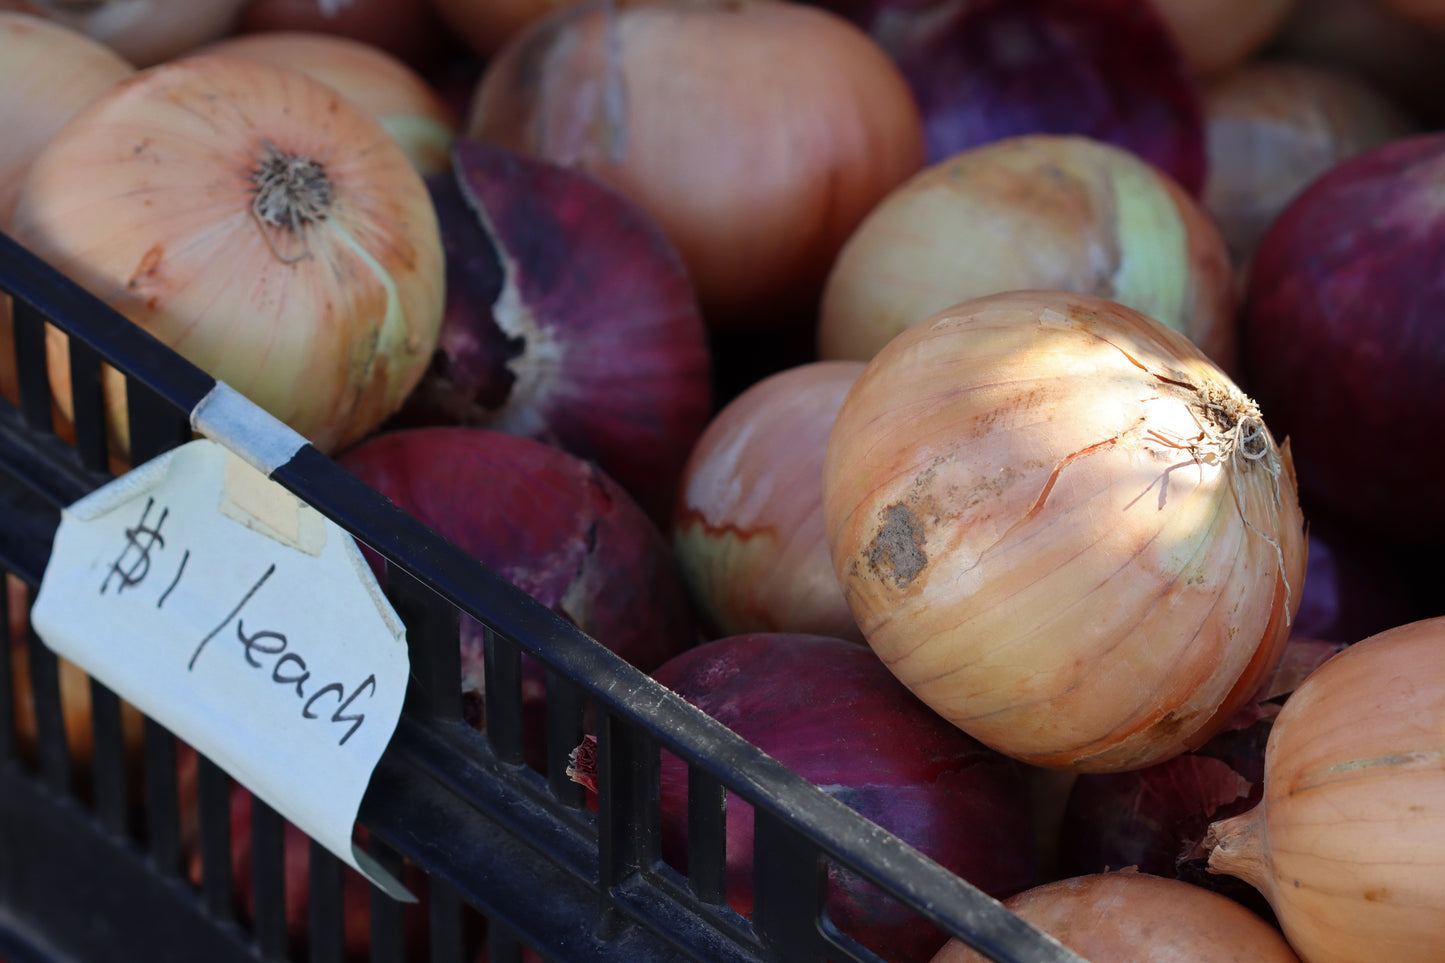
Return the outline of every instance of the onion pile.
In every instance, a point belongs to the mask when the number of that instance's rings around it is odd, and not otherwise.
[[[623,485],[662,527],[668,526],[682,466],[712,411],[711,364],[707,334],[694,290],[680,259],[656,223],[634,203],[585,174],[464,137],[456,143],[453,173],[432,178],[428,184],[439,219],[448,268],[444,319],[432,363],[393,425],[463,424],[481,426],[541,440],[593,461]]]
[[[949,725],[911,696],[866,648],[844,640],[803,634],[759,633],[717,639],[676,656],[653,672],[655,678],[808,780],[990,894],[1003,897],[1034,884],[1034,846],[1022,769]],[[944,934],[864,880],[830,864],[828,914],[838,927],[891,961],[925,961],[945,942]],[[726,813],[727,902],[744,915],[752,913],[752,809],[732,798]],[[685,864],[687,769],[677,757],[664,753],[661,776],[663,855]]]
[[[1277,930],[1247,909],[1223,897],[1191,885],[1138,872],[1113,872],[1068,878],[1045,884],[1005,900],[1005,906],[1093,963],[1260,963],[1301,963]],[[931,963],[982,963],[986,958],[953,939]]]
[[[437,220],[424,183],[398,144],[373,120],[328,86],[287,68],[237,58],[198,55],[144,70],[83,108],[47,145],[31,167],[11,226],[17,240],[134,322],[295,429],[326,452],[363,438],[399,407],[430,361],[442,316],[443,256]],[[70,405],[65,338],[53,333],[50,376],[62,410]],[[105,381],[117,445],[126,447],[121,378],[110,370]]]
[[[515,37],[487,64],[463,133],[592,174],[631,198],[656,218],[684,258],[710,325],[736,329],[805,325],[811,319],[824,276],[846,237],[879,198],[923,165],[922,131],[916,106],[900,73],[884,52],[856,26],[821,9],[779,0],[674,0],[619,6],[593,0],[559,11]]]
[[[450,55],[454,47],[432,3],[415,0],[244,0],[235,31],[242,34],[288,31],[320,32],[363,42],[399,58],[416,69],[430,72],[439,60]]]
[[[1218,229],[1199,203],[1173,180],[1128,150],[1083,137],[1031,135],[1003,139],[958,153],[928,167],[888,194],[850,237],[827,279],[817,327],[820,356],[867,360],[903,329],[960,301],[1008,290],[1059,289],[1101,296],[1125,304],[1186,335],[1227,371],[1234,368],[1236,353],[1236,299],[1228,254]]]
[[[1238,876],[1258,888],[1271,903],[1288,940],[1305,963],[1353,963],[1361,960],[1422,961],[1438,959],[1445,922],[1445,863],[1440,846],[1445,815],[1445,761],[1439,734],[1445,726],[1445,619],[1431,619],[1393,628],[1350,646],[1315,671],[1291,695],[1274,722],[1266,748],[1263,799],[1247,813],[1212,825],[1207,843],[1211,871]]]
[[[20,11],[47,18],[101,42],[138,67],[148,67],[187,53],[230,32],[234,27],[243,0],[85,0],[81,3],[62,0],[0,0],[0,9]]]
[[[673,531],[674,548],[694,600],[713,637],[755,632],[792,632],[862,640],[832,567],[822,519],[822,467],[828,436],[843,399],[865,365],[857,361],[816,361],[792,367],[757,382],[728,403],[707,426],[689,456],[679,488]]]
[[[1149,0],[1165,23],[1188,64],[1196,74],[1207,77],[1221,74],[1249,59],[1269,43],[1283,27],[1298,0],[1212,0],[1206,4],[1194,0]]]
[[[1021,291],[969,301],[919,322],[892,340],[867,366],[844,402],[829,439],[824,469],[824,524],[834,566],[864,637],[898,678],[933,709],[988,745],[1035,765],[1083,772],[1141,768],[1202,744],[1254,696],[1279,661],[1303,581],[1305,542],[1287,447],[1277,447],[1257,406],[1185,338],[1129,308],[1084,294]]]

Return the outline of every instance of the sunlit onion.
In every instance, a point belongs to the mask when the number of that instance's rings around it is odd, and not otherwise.
[[[969,301],[918,323],[890,342],[868,365],[846,398],[830,436],[824,471],[824,522],[836,571],[867,642],[924,702],[987,744],[1038,766],[1086,771],[1141,768],[1203,743],[1257,692],[1279,660],[1304,577],[1304,536],[1287,448],[1277,448],[1257,407],[1186,339],[1131,309],[1088,295],[1022,291]]]
[[[818,339],[820,357],[868,360],[893,337],[912,324],[959,301],[1010,290],[1048,288],[1097,295],[1125,304],[1188,336],[1219,365],[1232,371],[1236,360],[1236,295],[1228,254],[1218,229],[1197,201],[1156,168],[1126,150],[1085,137],[1034,135],[1004,139],[960,152],[921,171],[884,197],[847,241],[828,278],[820,311]]]

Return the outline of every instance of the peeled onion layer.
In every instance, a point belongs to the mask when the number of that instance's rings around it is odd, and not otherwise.
[[[1023,769],[945,722],[909,694],[866,648],[842,639],[799,633],[751,633],[709,641],[674,657],[653,672],[653,677],[819,788],[989,894],[1001,899],[1034,884],[1034,839]],[[944,933],[867,881],[832,863],[828,868],[828,916],[840,929],[894,963],[924,963],[947,939]],[[728,903],[744,916],[753,913],[753,807],[731,798],[726,808],[725,853]],[[688,770],[679,758],[664,752],[661,770],[661,831],[665,857],[686,864]]]
[[[428,180],[440,225],[448,266],[444,318],[431,365],[395,420],[397,425],[468,424],[537,439],[592,460],[627,489],[663,528],[669,524],[684,463],[712,412],[711,358],[707,333],[690,279],[676,252],[655,222],[634,203],[587,175],[465,137],[455,144],[453,172]]]
[[[12,225],[16,240],[208,373],[225,382],[328,452],[364,437],[395,411],[423,373],[436,340],[442,313],[443,255],[436,217],[422,179],[390,134],[335,90],[295,70],[219,55],[198,55],[143,70],[93,101],[52,139],[31,167]],[[67,340],[52,329],[49,356],[52,385],[62,410],[70,406]],[[127,443],[121,378],[105,369],[113,442],[123,449]]]
[[[1263,798],[1249,812],[1214,824],[1206,841],[1210,871],[1237,876],[1255,886],[1270,902],[1288,939],[1306,963],[1355,963],[1362,960],[1420,963],[1439,960],[1445,924],[1445,732],[1445,617],[1400,625],[1351,645],[1317,669],[1291,695],[1276,718],[1266,747]]]
[[[1001,138],[1029,133],[1081,134],[1121,146],[1152,162],[1197,196],[1204,184],[1206,165],[1203,119],[1197,84],[1166,25],[1148,0],[975,0],[918,4],[885,1],[866,11],[853,13],[898,63],[919,105],[925,130],[927,162],[934,163],[964,149]]]
[[[834,565],[864,636],[890,669],[926,703],[981,741],[1034,765],[1087,772],[1141,768],[1202,744],[1260,689],[1280,658],[1303,579],[1305,544],[1288,447],[1277,448],[1256,406],[1186,339],[1130,308],[1086,295],[1022,290],[970,301],[920,322],[895,338],[869,363],[845,401],[830,436],[824,471],[825,525]]]

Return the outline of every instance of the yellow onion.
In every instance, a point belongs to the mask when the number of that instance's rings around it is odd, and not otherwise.
[[[399,146],[377,123],[331,88],[294,70],[238,58],[198,55],[142,71],[90,104],[57,134],[31,168],[13,224],[18,241],[206,371],[229,384],[325,450],[335,450],[367,434],[397,409],[425,370],[436,342],[442,314],[443,258],[437,219],[424,183]],[[66,410],[69,392],[64,339],[55,333],[49,360],[59,405]],[[119,413],[122,383],[107,377],[108,404]],[[124,425],[116,417],[117,444],[124,445]]]
[[[759,632],[783,632],[828,635],[858,642],[863,641],[834,574],[824,534],[821,489],[822,466],[829,432],[843,399],[865,365],[857,361],[817,361],[790,367],[759,380],[730,401],[713,417],[692,448],[681,479],[672,530],[677,557],[692,596],[714,637]]]
[[[1357,74],[1340,68],[1277,60],[1261,60],[1230,71],[1205,88],[1204,101],[1209,168],[1202,202],[1218,225],[1237,267],[1246,265],[1267,228],[1288,203],[1315,177],[1349,156],[1412,132],[1415,126],[1400,107]]]
[[[235,25],[243,0],[0,0],[0,9],[16,10],[41,16],[87,35],[113,49],[133,64],[146,67],[177,57],[228,33]]]
[[[1245,907],[1221,895],[1184,882],[1133,871],[1120,871],[1060,879],[1025,891],[1003,901],[1011,911],[1093,963],[1300,963],[1279,931]],[[931,963],[982,963],[986,958],[954,939],[935,955]]]
[[[512,38],[489,62],[474,95],[463,134],[590,173],[627,196],[654,217],[677,248],[697,288],[705,319],[715,328],[756,330],[811,323],[823,278],[844,241],[875,202],[924,164],[923,130],[916,103],[898,67],[872,38],[846,19],[815,6],[776,0],[656,0],[634,3],[589,0],[550,15]]]
[[[1127,150],[1086,137],[1035,134],[1002,139],[952,155],[928,167],[889,193],[869,214],[845,244],[826,281],[818,325],[819,356],[867,360],[904,328],[957,302],[1011,289],[1061,289],[1103,296],[1143,312],[1186,335],[1228,371],[1236,357],[1235,295],[1228,253],[1218,229],[1198,201],[1157,168]]]
[[[968,301],[921,321],[891,341],[867,366],[844,401],[831,432],[824,467],[824,520],[833,564],[867,643],[916,695],[966,732],[1007,754],[1042,767],[1091,772],[1141,768],[1202,744],[1266,682],[1282,651],[1303,580],[1305,543],[1288,447],[1277,447],[1256,405],[1184,337],[1130,308],[1093,296],[1054,291],[1018,291]]]
[[[1394,627],[1347,647],[1310,674],[1289,697],[1274,722],[1265,750],[1263,797],[1251,811],[1213,824],[1206,839],[1211,871],[1237,876],[1257,888],[1271,904],[1288,940],[1305,963],[1422,963],[1441,959],[1445,940],[1445,653],[1445,618],[1434,618]]]
[[[355,39],[327,33],[298,31],[270,31],[227,38],[205,47],[201,52],[244,57],[297,69],[333,87],[379,122],[399,143],[424,177],[450,170],[450,153],[458,122],[440,96],[418,73],[398,58],[376,46]]]

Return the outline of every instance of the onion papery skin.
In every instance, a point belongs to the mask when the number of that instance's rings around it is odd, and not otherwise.
[[[865,647],[840,639],[796,633],[753,633],[713,640],[667,661],[652,676],[800,775],[988,893],[1001,898],[1034,884],[1034,845],[1022,768],[948,725],[910,695]],[[944,943],[945,935],[862,879],[829,866],[828,914],[838,927],[891,961],[925,961]],[[753,808],[730,798],[726,823],[726,872],[729,904],[746,916],[752,912]],[[685,864],[688,770],[679,758],[664,752],[661,773],[663,853]]]
[[[846,243],[828,277],[819,314],[818,347],[820,358],[868,360],[904,328],[961,301],[1009,290],[1056,289],[1097,295],[1123,303],[1188,336],[1227,371],[1236,364],[1236,295],[1229,257],[1219,230],[1198,201],[1155,167],[1122,148],[1079,136],[1028,135],[1003,139],[960,152],[929,166],[892,191],[873,209]]]
[[[1210,170],[1202,200],[1224,237],[1236,265],[1245,266],[1263,234],[1286,205],[1312,180],[1346,158],[1416,131],[1416,125],[1398,105],[1354,73],[1303,63],[1269,60],[1248,63],[1223,75],[1204,89],[1204,104]]]
[[[87,35],[111,48],[136,67],[149,67],[183,55],[230,32],[235,25],[243,0],[85,0],[79,3],[60,0],[0,0],[0,9],[17,10],[46,18]]]
[[[865,639],[890,669],[928,705],[988,745],[1036,766],[1083,771],[1140,769],[1202,744],[1254,695],[1279,661],[1303,578],[1305,543],[1287,447],[1278,449],[1253,404],[1185,338],[1117,302],[1063,291],[1018,291],[969,301],[921,321],[891,341],[867,366],[842,406],[829,439],[824,470],[824,523],[835,568]],[[1204,440],[1204,427],[1256,431],[1248,449]]]
[[[1093,963],[1298,963],[1299,958],[1276,929],[1247,909],[1222,896],[1183,882],[1129,870],[1072,877],[1046,883],[1004,901],[1007,908]],[[982,963],[986,958],[953,939],[931,963]]]
[[[1202,77],[1215,77],[1251,60],[1266,47],[1282,28],[1297,4],[1297,0],[1213,0],[1207,4],[1194,0],[1150,0],[1151,5],[1162,19],[1191,69]]]
[[[556,12],[515,37],[487,64],[462,131],[467,135],[587,172],[614,187],[656,217],[688,267],[709,325],[721,329],[767,329],[811,324],[824,277],[842,244],[873,204],[923,165],[922,128],[914,101],[896,65],[860,28],[822,9],[776,0],[680,0],[612,5],[594,0]]]
[[[1437,387],[1445,378],[1445,329],[1436,320],[1445,298],[1445,213],[1436,200],[1445,170],[1445,134],[1431,133],[1396,140],[1339,163],[1304,190],[1275,220],[1254,257],[1244,300],[1242,336],[1243,380],[1270,416],[1272,428],[1292,439],[1302,499],[1309,510],[1372,537],[1423,542],[1445,538],[1445,497],[1435,480],[1445,474],[1445,449],[1432,441],[1445,435],[1445,397]]]
[[[374,121],[333,89],[297,71],[238,58],[198,55],[141,71],[87,106],[47,145],[31,168],[12,226],[17,240],[135,323],[299,432],[323,451],[334,451],[363,437],[399,408],[429,362],[441,323],[444,274],[440,232],[425,184],[395,141]],[[331,189],[324,216],[299,229],[263,226],[255,211],[257,171],[288,159],[314,162]],[[63,336],[51,332],[51,381],[62,409],[69,406],[68,354]],[[121,379],[107,370],[106,385],[115,441],[126,445]]]
[[[541,442],[483,428],[435,427],[381,432],[338,456],[338,463],[400,507],[642,671],[649,671],[698,641],[685,586],[669,544],[634,499],[595,465]],[[465,614],[461,623],[463,713],[476,726],[484,721],[483,628]],[[541,664],[523,655],[523,698],[530,752],[541,749],[544,673]]]
[[[453,172],[428,181],[440,222],[448,266],[445,315],[433,362],[395,420],[396,425],[468,424],[535,438],[594,461],[637,499],[661,528],[669,526],[683,465],[713,411],[709,338],[694,289],[678,255],[656,222],[635,204],[587,174],[464,137],[456,145]]]
[[[1147,0],[973,0],[961,3],[883,1],[851,12],[899,65],[918,103],[925,130],[927,163],[935,163],[957,152],[1006,137],[1032,133],[1085,135],[1127,149],[1167,172],[1193,194],[1201,190],[1206,172],[1203,127],[1198,88],[1167,28]],[[853,5],[837,0],[829,5],[846,9]]]
[[[231,37],[208,46],[200,52],[237,56],[297,69],[337,90],[372,117],[399,143],[423,178],[443,172],[450,168],[450,154],[459,120],[427,81],[400,59],[379,48],[358,40],[320,32],[275,31]]]
[[[838,637],[863,642],[832,567],[822,518],[822,467],[828,436],[844,397],[865,365],[859,361],[812,361],[783,370],[752,385],[723,407],[707,426],[691,452],[680,485],[672,532],[675,551],[697,607],[713,637],[756,632],[790,632]]]
[[[1287,938],[1305,963],[1341,963],[1370,960],[1410,963],[1439,960],[1445,924],[1445,860],[1441,856],[1445,827],[1445,755],[1440,740],[1445,727],[1445,618],[1401,625],[1351,645],[1310,675],[1291,695],[1276,718],[1266,747],[1263,799],[1247,813],[1212,825],[1208,844],[1210,870],[1236,876],[1256,886],[1271,903]]]

